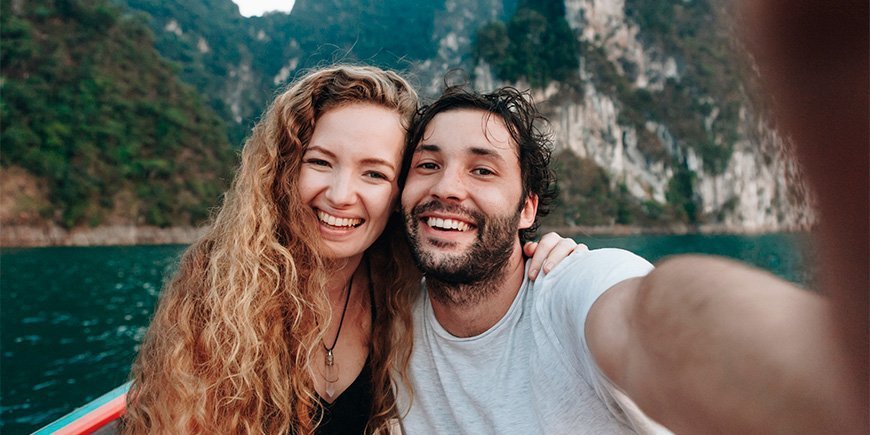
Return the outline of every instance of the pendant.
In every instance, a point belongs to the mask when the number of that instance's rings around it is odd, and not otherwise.
[[[334,389],[334,387],[332,384],[338,381],[339,375],[338,365],[336,364],[334,356],[332,350],[326,350],[325,363],[321,374],[324,380],[328,383],[327,388],[327,394],[329,394],[330,387]]]
[[[332,401],[335,394],[335,384],[338,380],[339,376],[338,366],[335,362],[334,354],[331,349],[326,349],[324,364],[321,375],[326,382],[325,392],[327,401]]]

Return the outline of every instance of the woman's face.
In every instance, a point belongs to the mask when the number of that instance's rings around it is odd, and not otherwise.
[[[328,251],[327,255],[336,259],[348,258],[360,255],[372,244],[383,231],[395,205],[399,190],[397,182],[405,138],[405,132],[398,112],[379,106],[363,103],[355,103],[328,110],[318,119],[308,147],[303,156],[299,185],[302,201],[310,206],[318,217],[320,233]]]

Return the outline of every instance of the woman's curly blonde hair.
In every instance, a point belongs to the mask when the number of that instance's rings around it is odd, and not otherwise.
[[[330,263],[322,254],[316,218],[311,208],[300,200],[298,182],[302,156],[320,116],[332,108],[354,103],[369,103],[397,111],[407,127],[417,107],[417,95],[411,86],[398,74],[372,67],[343,65],[317,70],[302,77],[274,100],[244,146],[237,175],[207,233],[184,252],[178,270],[165,289],[134,366],[123,429],[127,433],[312,433],[323,415],[312,381],[313,360],[324,334],[319,325],[329,324],[331,312],[325,289]],[[395,369],[400,381],[407,383],[407,366],[412,343],[410,307],[417,293],[418,273],[410,259],[399,214],[394,212],[386,229],[366,254],[372,268],[376,310],[370,345],[374,407],[367,431],[380,430],[396,412],[391,371]]]

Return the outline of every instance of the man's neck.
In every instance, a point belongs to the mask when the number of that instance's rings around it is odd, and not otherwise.
[[[445,330],[456,337],[471,337],[481,334],[493,326],[505,315],[515,299],[523,282],[525,263],[519,244],[516,244],[509,259],[500,272],[485,281],[473,284],[453,284],[440,281],[427,279],[430,299],[436,319]],[[432,293],[474,295],[486,295],[481,298],[475,298],[460,303],[452,302],[446,298],[434,298]]]

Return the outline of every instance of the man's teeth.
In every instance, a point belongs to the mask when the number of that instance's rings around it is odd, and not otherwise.
[[[465,231],[469,229],[470,225],[464,222],[458,220],[450,219],[432,218],[428,218],[427,223],[430,227],[451,230]]]
[[[356,218],[339,218],[328,214],[322,211],[318,211],[317,214],[319,220],[332,226],[341,227],[354,227],[358,226],[362,223],[362,219]]]

